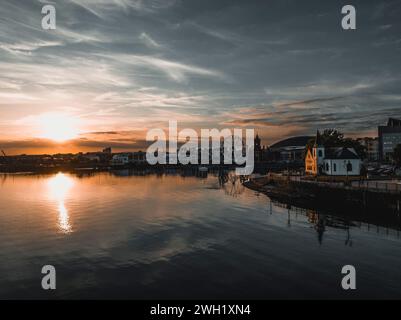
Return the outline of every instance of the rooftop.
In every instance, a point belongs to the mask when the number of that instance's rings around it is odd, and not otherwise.
[[[326,153],[325,155],[325,159],[352,159],[360,159],[354,148],[339,147],[337,148],[329,148],[325,149]]]
[[[393,118],[389,118],[387,124],[387,126],[396,127],[400,127],[401,125],[401,120]]]
[[[269,147],[273,149],[274,149],[290,147],[305,147],[307,144],[309,140],[315,138],[312,136],[295,136],[297,137],[292,137],[279,141]]]

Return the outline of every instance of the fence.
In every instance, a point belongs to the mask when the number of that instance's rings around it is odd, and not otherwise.
[[[352,182],[352,187],[355,188],[371,190],[376,191],[401,193],[401,182],[399,181],[390,182],[378,181],[360,180],[362,181],[356,181]]]
[[[270,174],[253,179],[254,181],[262,184],[267,183],[271,181],[275,181],[303,183],[307,183],[312,184],[317,186],[333,188],[351,188],[355,190],[367,190],[375,192],[397,193],[401,193],[401,181],[388,181],[366,180],[351,181],[347,182],[343,181],[331,182],[306,179],[302,176],[289,176],[271,173]]]

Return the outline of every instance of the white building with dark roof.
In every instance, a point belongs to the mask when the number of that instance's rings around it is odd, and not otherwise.
[[[356,176],[360,175],[362,162],[354,148],[341,147],[327,148],[322,144],[319,131],[318,130],[314,146],[312,149],[308,149],[305,161],[305,170],[306,174],[317,175],[344,176]]]

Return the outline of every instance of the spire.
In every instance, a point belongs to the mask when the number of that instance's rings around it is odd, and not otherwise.
[[[255,139],[254,140],[255,147],[254,145],[255,151],[261,151],[261,138],[260,140],[259,136],[257,132]]]
[[[314,146],[317,147],[322,146],[322,141],[321,136],[319,130],[317,130],[315,142]]]

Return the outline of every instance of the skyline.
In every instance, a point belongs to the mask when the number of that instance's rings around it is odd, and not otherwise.
[[[270,144],[290,136],[312,134],[319,128],[335,128],[350,136],[377,136],[377,126],[391,117],[400,117],[401,83],[399,56],[401,49],[400,1],[388,1],[377,4],[373,1],[352,1],[357,11],[357,30],[345,31],[341,29],[341,6],[335,3],[280,1],[218,1],[145,1],[113,0],[56,1],[57,30],[41,29],[41,6],[52,1],[36,1],[16,4],[9,0],[4,0],[1,5],[3,15],[0,20],[0,148],[11,154],[22,153],[47,153],[91,151],[109,146],[117,150],[138,150],[145,147],[146,130],[157,128],[167,128],[169,118],[177,120],[181,128],[253,128],[264,139],[262,144]]]

